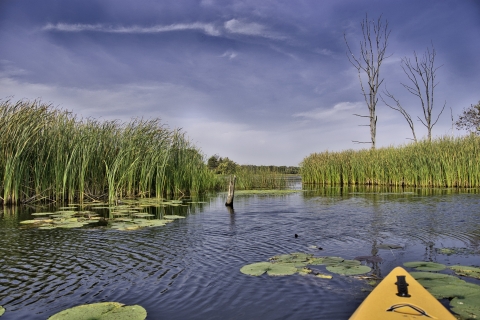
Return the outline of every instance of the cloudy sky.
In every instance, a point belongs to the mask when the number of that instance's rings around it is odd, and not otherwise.
[[[402,57],[412,58],[415,50],[421,56],[432,43],[436,51],[437,81],[434,114],[446,103],[446,110],[433,130],[433,136],[452,134],[451,112],[456,120],[463,109],[480,101],[480,0],[474,0],[239,0],[0,0],[0,99],[38,99],[83,117],[128,120],[135,117],[160,118],[171,128],[181,127],[206,156],[217,154],[243,164],[299,165],[303,158],[314,152],[366,148],[366,144],[356,144],[351,141],[368,141],[370,137],[366,119],[352,114],[367,114],[356,70],[347,59],[344,33],[355,54],[361,37],[360,23],[366,16],[376,20],[380,15],[388,21],[391,32],[387,50],[388,57],[381,68],[381,74],[388,89],[414,117],[422,115],[418,100],[400,85],[409,81],[399,65]],[[400,113],[388,108],[380,101],[378,107],[377,147],[408,143],[412,135],[407,123]],[[426,131],[419,121],[415,121],[417,137],[425,137]]]

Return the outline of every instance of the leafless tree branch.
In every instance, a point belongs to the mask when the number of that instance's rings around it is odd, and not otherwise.
[[[376,126],[377,120],[376,111],[376,107],[378,100],[377,96],[378,90],[383,81],[380,77],[380,67],[384,60],[389,56],[385,56],[390,30],[388,30],[388,21],[382,22],[382,15],[375,21],[369,21],[367,14],[361,24],[363,38],[360,42],[360,54],[355,56],[347,40],[346,34],[344,32],[344,38],[348,51],[346,54],[349,61],[357,70],[360,84],[363,95],[369,111],[369,115],[365,116],[355,115],[362,117],[368,117],[370,122],[370,132],[372,148],[375,149],[376,135]],[[367,79],[365,87],[362,78],[363,73]]]

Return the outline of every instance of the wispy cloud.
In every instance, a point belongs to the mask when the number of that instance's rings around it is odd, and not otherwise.
[[[274,39],[284,39],[285,37],[270,31],[264,26],[258,23],[252,22],[245,22],[235,19],[230,20],[225,22],[224,26],[226,30],[230,33],[262,37]]]
[[[220,57],[225,57],[229,59],[234,59],[238,54],[236,52],[229,50],[227,50],[227,51],[223,53]]]
[[[213,36],[218,36],[222,33],[213,24],[207,23],[197,23],[185,24],[158,25],[149,27],[133,26],[126,27],[120,26],[113,26],[102,24],[73,24],[61,23],[53,24],[49,23],[42,28],[42,30],[47,31],[76,32],[89,31],[111,33],[127,33],[131,34],[148,33],[159,33],[183,30],[199,30]]]
[[[341,102],[328,109],[324,109],[318,108],[307,112],[297,113],[292,116],[299,117],[311,119],[322,120],[333,120],[340,119],[344,114],[349,113],[354,109],[362,105],[360,102],[351,103],[353,102]]]

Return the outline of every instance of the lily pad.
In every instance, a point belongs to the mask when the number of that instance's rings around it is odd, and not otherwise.
[[[480,279],[480,268],[474,267],[464,266],[459,265],[455,265],[450,267],[457,275],[475,278],[478,279]]]
[[[323,257],[314,257],[310,259],[307,262],[308,265],[323,265],[324,263],[325,258]]]
[[[283,263],[304,263],[306,264],[309,259],[310,258],[314,255],[298,252],[295,253],[279,255],[278,255],[271,258],[269,260],[276,262]]]
[[[25,221],[21,221],[20,224],[33,224],[40,223],[43,221],[41,220],[23,220]]]
[[[340,257],[328,256],[323,258],[323,264],[328,266],[335,265],[342,263],[345,259]]]
[[[259,276],[267,272],[268,275],[273,276],[282,276],[295,274],[297,272],[297,268],[288,264],[281,263],[259,262],[261,263],[256,263],[244,266],[240,270],[242,273],[254,276]]]
[[[184,216],[174,215],[164,215],[163,218],[166,219],[185,219],[185,217]]]
[[[331,265],[326,267],[327,270],[333,273],[335,273],[343,275],[354,275],[363,274],[367,273],[371,271],[371,268],[367,266],[361,265],[352,266],[340,265]]]
[[[447,267],[444,265],[439,263],[429,262],[420,261],[417,261],[413,262],[405,262],[403,265],[406,267],[415,268],[416,270],[423,271],[440,271],[445,269]]]
[[[98,303],[82,305],[64,310],[48,318],[48,320],[85,320],[89,319],[104,320],[143,320],[146,318],[147,314],[146,310],[142,307],[138,305],[126,306],[117,302],[101,302],[103,303]]]
[[[450,305],[453,311],[461,316],[465,319],[476,319],[480,318],[480,294],[475,294],[471,295],[467,295],[463,297],[457,297],[451,300]]]
[[[0,307],[0,316],[1,316],[5,313],[5,309],[1,306]]]
[[[318,273],[314,276],[324,279],[332,279],[333,277],[332,275],[322,274],[323,273]]]
[[[434,286],[427,289],[432,295],[438,299],[442,299],[444,298],[451,299],[457,297],[463,297],[471,295],[480,295],[480,286],[471,283],[463,282],[457,282],[459,283],[446,285]]]
[[[260,263],[255,263],[243,266],[240,270],[242,273],[253,276],[259,276],[265,273],[269,268],[272,264],[273,263],[267,262],[258,262]]]

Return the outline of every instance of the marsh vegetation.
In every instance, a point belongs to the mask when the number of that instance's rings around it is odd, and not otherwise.
[[[12,102],[8,100],[0,102],[0,192],[2,204],[13,204],[21,202],[50,201],[80,201],[103,198],[113,202],[124,197],[160,197],[164,195],[179,195],[192,194],[216,188],[219,180],[205,165],[203,156],[180,129],[171,130],[158,119],[149,120],[135,119],[126,123],[118,121],[102,121],[80,118],[67,111],[56,109],[50,105],[37,101],[24,101]]]
[[[425,140],[400,146],[356,151],[350,150],[339,152],[324,152],[311,154],[303,160],[301,167],[302,181],[307,184],[328,185],[376,185],[426,187],[480,187],[480,136],[474,135],[459,137],[444,136],[431,141]]]

